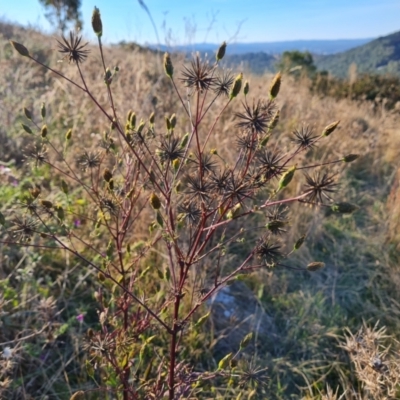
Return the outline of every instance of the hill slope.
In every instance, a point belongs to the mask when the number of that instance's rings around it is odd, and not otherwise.
[[[318,69],[328,71],[335,76],[346,77],[350,66],[354,62],[357,66],[357,71],[361,73],[388,73],[400,75],[400,31],[380,38],[368,43],[350,50],[338,54],[321,57],[317,57],[315,61]]]

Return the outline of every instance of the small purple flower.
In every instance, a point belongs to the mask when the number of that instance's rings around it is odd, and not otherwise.
[[[78,219],[77,218],[74,222],[74,226],[77,228],[81,225],[81,221]]]
[[[84,319],[84,314],[80,314],[76,316],[76,320],[77,319],[79,323],[83,323]]]

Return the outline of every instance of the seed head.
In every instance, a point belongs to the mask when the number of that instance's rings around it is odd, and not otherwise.
[[[172,79],[173,75],[173,66],[169,53],[165,53],[164,56],[164,67],[166,75]]]
[[[359,208],[358,206],[347,202],[340,202],[342,203],[337,203],[331,206],[331,210],[334,212],[344,214],[349,214],[354,212],[358,210]]]
[[[44,138],[47,136],[48,130],[47,125],[43,125],[41,129],[41,137]]]
[[[67,58],[69,62],[75,62],[76,64],[81,63],[86,59],[89,52],[90,51],[83,48],[89,43],[81,44],[82,36],[77,36],[72,32],[70,32],[70,36],[69,40],[62,36],[63,43],[58,40],[57,41],[59,44],[59,52],[65,54],[64,58]]]
[[[110,182],[110,180],[111,180],[113,176],[112,172],[108,169],[106,168],[103,173],[103,177],[106,182]]]
[[[351,154],[344,156],[342,159],[343,162],[349,163],[353,161],[354,161],[359,158],[359,155],[357,154]]]
[[[325,265],[325,263],[321,262],[312,262],[308,264],[306,268],[309,271],[314,272],[324,267]]]
[[[224,56],[226,51],[227,43],[224,41],[219,48],[217,52],[216,57],[217,62],[223,59]]]
[[[101,18],[99,9],[96,7],[95,6],[92,15],[92,26],[95,33],[99,38],[102,36],[102,30],[103,30]]]
[[[242,86],[243,74],[244,73],[240,73],[235,79],[230,94],[230,98],[231,100],[237,96],[240,92]]]
[[[46,107],[44,101],[41,105],[41,111],[40,109],[42,119],[44,119],[46,116]]]
[[[151,205],[153,209],[157,210],[161,208],[161,203],[159,197],[153,192],[151,195],[149,200]]]
[[[21,44],[17,42],[10,40],[11,45],[14,47],[14,48],[20,55],[28,57],[30,56],[29,52],[27,48]]]
[[[245,81],[244,87],[243,92],[244,90],[244,94],[246,97],[249,92],[249,82],[247,81]]]
[[[66,134],[65,138],[67,139],[65,140],[70,140],[72,135],[72,129],[69,129]]]
[[[296,166],[292,166],[288,171],[284,173],[279,182],[279,186],[277,192],[284,188],[290,183],[293,178],[294,174],[296,170]]]
[[[336,129],[340,122],[339,120],[330,124],[325,127],[322,133],[322,136],[328,136]]]
[[[278,72],[273,79],[270,86],[270,92],[269,90],[271,100],[277,97],[278,94],[280,89],[281,81],[281,74],[282,73]]]
[[[32,115],[30,111],[26,108],[24,106],[23,110],[25,115],[28,120],[32,120]]]

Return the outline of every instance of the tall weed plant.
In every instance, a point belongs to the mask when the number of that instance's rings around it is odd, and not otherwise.
[[[91,23],[98,39],[98,70],[104,85],[104,92],[92,91],[89,82],[97,76],[86,76],[84,66],[90,55],[90,48],[74,33],[57,41],[62,60],[76,67],[73,77],[36,57],[22,44],[12,41],[12,46],[22,56],[50,72],[62,87],[71,107],[75,107],[74,95],[88,99],[82,113],[95,113],[102,135],[80,132],[79,127],[69,126],[68,108],[56,122],[48,121],[48,105],[42,103],[37,112],[25,107],[21,129],[31,140],[24,152],[24,160],[30,167],[32,180],[22,187],[13,205],[0,216],[3,243],[12,248],[25,247],[40,252],[63,252],[78,261],[77,268],[87,268],[97,290],[90,294],[97,302],[97,325],[87,330],[83,347],[86,370],[97,387],[76,390],[71,398],[157,399],[209,398],[217,395],[240,398],[244,395],[259,398],[267,396],[268,371],[246,355],[246,348],[257,340],[251,332],[245,336],[236,351],[225,355],[214,363],[195,363],[189,357],[195,341],[189,338],[202,332],[204,340],[209,340],[206,329],[210,315],[206,305],[222,288],[259,270],[287,269],[294,273],[314,273],[325,266],[321,260],[310,260],[303,265],[291,257],[307,239],[304,232],[297,232],[293,241],[288,234],[290,207],[298,205],[324,213],[350,214],[359,208],[353,203],[334,200],[339,191],[338,179],[343,167],[357,159],[359,155],[350,153],[317,162],[309,162],[309,154],[329,154],[329,150],[322,151],[340,123],[328,122],[317,131],[305,125],[294,129],[289,140],[281,140],[275,132],[280,116],[278,97],[282,79],[278,72],[261,98],[252,98],[250,86],[241,73],[235,75],[219,66],[227,47],[224,42],[217,51],[213,63],[196,55],[177,72],[173,55],[165,54],[163,58],[164,75],[144,70],[158,88],[157,96],[132,88],[133,96],[154,108],[148,115],[141,115],[130,109],[129,100],[115,95],[119,87],[130,83],[129,72],[108,63],[102,41],[103,28],[99,10],[95,7]],[[54,333],[54,299],[43,306],[46,316],[42,329],[50,342]],[[175,112],[160,116],[158,101]],[[35,180],[44,177],[47,185],[34,185]],[[76,317],[80,323],[85,318],[83,314]],[[65,130],[60,136],[59,129],[63,124]]]

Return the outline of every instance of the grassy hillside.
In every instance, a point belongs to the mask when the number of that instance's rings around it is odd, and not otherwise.
[[[347,77],[350,65],[354,63],[357,65],[357,71],[360,73],[387,73],[400,75],[400,31],[389,35],[379,38],[368,43],[350,50],[338,54],[315,58],[318,69],[327,71],[336,76],[343,77]]]
[[[158,207],[152,192],[161,179],[136,180],[130,196],[120,184],[135,164],[114,126],[83,91],[17,53],[6,39],[22,42],[34,57],[82,85],[81,75],[74,63],[62,62],[53,38],[8,25],[0,25],[0,91],[2,95],[0,121],[0,211],[4,217],[0,234],[0,398],[65,400],[80,390],[84,399],[126,399],[117,377],[121,370],[131,365],[131,375],[125,384],[147,393],[160,387],[168,374],[162,365],[177,354],[167,351],[168,336],[160,323],[135,303],[128,303],[119,285],[125,281],[138,300],[155,308],[161,321],[174,326],[178,322],[169,308],[176,297],[168,264],[174,253],[169,251],[178,240],[191,250],[178,226],[176,236],[168,233],[162,207]],[[321,140],[298,154],[295,177],[277,196],[277,200],[303,193],[306,182],[302,167],[339,160],[354,153],[361,156],[352,163],[338,162],[320,167],[340,183],[331,194],[339,202],[349,201],[361,207],[352,215],[337,215],[329,207],[295,201],[284,211],[275,232],[286,254],[292,251],[294,243],[305,233],[306,241],[283,265],[271,263],[238,276],[254,294],[254,300],[272,321],[275,330],[260,337],[256,329],[254,346],[234,363],[224,366],[214,351],[223,334],[217,333],[212,320],[200,319],[209,311],[204,304],[180,330],[178,375],[191,383],[175,399],[315,399],[399,399],[400,282],[399,275],[399,159],[400,155],[399,114],[380,108],[372,110],[370,104],[313,95],[306,85],[284,76],[276,104],[281,116],[265,146],[268,154],[291,155],[299,133],[310,132]],[[185,109],[190,101],[190,90],[181,79],[191,62],[172,55],[177,85],[184,101],[180,101],[164,71],[162,58],[157,54],[137,49],[115,47],[103,49],[107,67],[120,67],[110,86],[122,127],[130,109],[136,113],[136,128],[154,112],[154,137],[146,130],[151,148],[148,163],[139,167],[137,174],[160,158],[169,167],[164,176],[176,174],[180,163],[165,162],[173,112],[177,121],[176,133],[184,137],[191,125]],[[242,93],[226,106],[227,97],[209,95],[204,104],[211,105],[198,136],[203,141],[211,131],[206,157],[196,164],[196,145],[190,148],[191,158],[182,168],[205,163],[207,167],[240,165],[237,148],[245,152],[252,147],[237,128],[238,115],[259,98],[267,100],[272,76],[247,74],[243,77],[251,87],[246,99]],[[185,312],[225,273],[230,273],[248,254],[259,231],[265,232],[276,210],[259,208],[245,223],[235,214],[222,220],[221,235],[206,250],[218,249],[217,255],[200,257],[181,296]],[[134,210],[145,210],[123,234],[127,244],[122,249],[112,245],[107,224],[114,223],[115,198],[140,199]],[[90,54],[82,65],[83,77],[100,106],[112,113],[99,50],[89,45]],[[35,228],[13,218],[22,211],[27,219],[38,197],[47,228],[35,236]],[[243,200],[244,206],[233,211],[245,212],[253,201],[263,205],[280,183],[272,176],[269,187]],[[340,119],[340,126],[330,135],[319,137],[327,123]],[[325,263],[325,268],[314,272],[302,268],[315,260]],[[101,206],[91,200],[91,189],[102,193]],[[130,267],[118,273],[111,270],[121,260]],[[136,135],[135,151],[146,151]],[[59,250],[70,243],[76,253]],[[182,203],[181,214],[188,213],[189,204]],[[127,309],[132,310],[129,320],[121,318]],[[232,318],[230,330],[242,322]],[[182,195],[177,184],[170,193]],[[275,173],[283,168],[274,161]],[[201,381],[189,380],[203,373]],[[33,114],[29,120],[23,106]],[[11,246],[10,240],[25,239]],[[253,181],[258,169],[248,175]],[[32,135],[20,125],[30,126]],[[178,141],[173,150],[181,152]],[[52,165],[41,161],[47,156]],[[188,237],[195,225],[189,224]],[[225,212],[221,206],[214,215]]]

